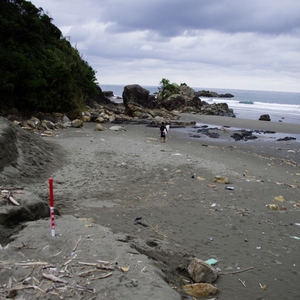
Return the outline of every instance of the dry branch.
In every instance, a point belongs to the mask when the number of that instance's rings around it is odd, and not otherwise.
[[[254,267],[249,267],[251,268],[248,268],[241,270],[229,272],[220,272],[217,274],[222,275],[230,275],[240,273],[254,269],[252,268]]]

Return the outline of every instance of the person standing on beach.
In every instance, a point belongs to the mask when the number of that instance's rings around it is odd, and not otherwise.
[[[165,142],[166,138],[166,136],[168,129],[167,131],[167,127],[166,127],[164,122],[162,122],[160,128],[161,135],[160,136],[160,140],[161,142]]]

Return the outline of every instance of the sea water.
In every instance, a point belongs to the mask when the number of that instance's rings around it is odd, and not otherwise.
[[[255,90],[222,89],[216,88],[210,88],[192,87],[196,91],[206,90],[216,92],[219,94],[229,93],[235,96],[232,98],[209,98],[201,97],[200,99],[209,103],[209,104],[216,103],[222,103],[226,102],[231,109],[233,109],[234,113],[237,118],[241,118],[254,120],[258,120],[261,115],[268,114],[273,122],[279,122],[300,124],[300,93],[290,92],[261,91]],[[103,91],[112,91],[115,97],[121,97],[124,89],[124,85],[99,85]],[[141,86],[149,91],[151,95],[158,92],[158,86]]]

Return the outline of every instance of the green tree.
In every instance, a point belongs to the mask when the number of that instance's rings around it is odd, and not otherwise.
[[[36,8],[31,2],[23,0],[0,0],[0,102],[1,108],[16,108],[20,110],[31,110],[66,112],[83,106],[87,97],[92,97],[97,93],[95,71],[81,57],[77,49],[73,48],[68,40],[63,37],[61,31],[52,23],[52,19],[44,13],[43,8]]]
[[[173,83],[171,84],[169,80],[163,77],[159,84],[159,97],[163,100],[174,94],[181,94],[181,91],[179,86],[175,83]]]

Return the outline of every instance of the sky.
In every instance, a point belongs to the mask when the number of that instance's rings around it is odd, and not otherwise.
[[[77,48],[81,56],[95,70],[99,85],[104,84],[118,85],[139,84],[143,86],[157,86],[163,77],[178,84],[185,83],[191,87],[257,90],[300,92],[300,0],[294,0],[165,0],[31,0],[35,6],[42,9],[53,19],[52,23],[62,31],[64,37],[68,38],[73,46]]]

